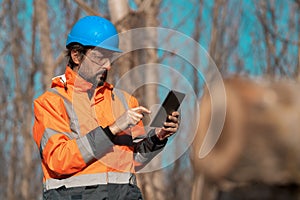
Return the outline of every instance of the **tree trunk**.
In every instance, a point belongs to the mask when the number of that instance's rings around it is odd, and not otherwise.
[[[150,1],[141,1],[138,6],[144,5],[142,11],[135,13],[128,13],[128,4],[127,0],[118,1],[110,0],[109,3],[109,7],[111,19],[117,26],[119,32],[121,32],[139,27],[154,27],[158,25],[157,16],[160,0]],[[118,70],[119,78],[124,74],[134,67],[140,65],[140,64],[157,63],[157,51],[154,49],[143,49],[125,54],[114,64],[119,64]],[[143,174],[138,176],[138,182],[145,198],[146,199],[163,199],[163,195],[158,188],[164,188],[161,179],[162,177],[161,172]],[[157,95],[157,85],[149,85],[149,84],[137,89],[135,95],[139,100],[140,104],[148,107],[157,103],[158,102]],[[144,79],[146,83],[150,81],[157,80],[158,75],[154,68],[149,67],[145,69],[144,77],[141,77],[141,74],[137,74],[132,78],[137,80]],[[128,49],[131,50],[131,44],[135,38],[131,38],[131,40],[120,40],[120,48]],[[144,37],[152,40],[143,41],[147,44],[153,46],[152,42],[156,42],[157,36],[155,32],[149,32],[150,35]],[[130,84],[132,83],[128,79],[128,85],[122,87],[129,88],[136,87]]]
[[[153,172],[145,173],[138,176],[139,183],[142,189],[143,193],[145,199],[165,199],[166,191],[166,182],[165,177],[162,170],[158,170]],[[148,5],[144,10],[145,27],[156,27],[159,25],[157,20],[157,16],[160,3],[160,0],[149,1],[144,0],[141,5]],[[145,85],[143,94],[145,98],[144,105],[148,107],[157,104],[158,100],[157,92],[157,85],[152,84]],[[158,63],[157,53],[157,49],[144,49],[138,53],[139,59],[140,64]],[[158,84],[158,73],[154,67],[149,66],[144,70],[146,70],[144,79],[146,83],[153,82]],[[143,42],[145,42],[147,46],[158,46],[154,43],[158,41],[157,40],[158,34],[154,31],[149,31],[146,37],[151,39]],[[155,159],[155,161],[160,163],[155,163],[151,162],[147,167],[151,168],[151,166],[157,166],[161,165],[161,159]],[[150,4],[145,4],[148,2]]]
[[[128,15],[129,11],[129,9],[128,0],[109,0],[108,3],[109,11],[111,18],[112,19],[110,19],[112,23],[115,23],[122,20],[122,19]]]
[[[12,143],[10,146],[10,158],[8,175],[7,192],[7,199],[12,200],[18,197],[18,193],[15,192],[15,188],[18,186],[17,179],[19,178],[17,173],[18,171],[18,160],[19,162],[18,153],[18,143],[19,124],[20,124],[19,120],[20,114],[22,114],[20,106],[21,96],[22,98],[21,89],[19,71],[20,63],[19,54],[20,56],[19,44],[21,36],[22,38],[22,33],[17,19],[15,15],[10,18],[10,24],[14,26],[13,32],[10,36],[11,51],[13,60],[13,72],[15,83],[13,93],[14,91],[14,97],[13,101],[15,106],[15,112],[13,115],[13,121],[10,123],[13,123],[13,129],[9,130],[12,136]],[[17,13],[17,7],[12,8],[12,13]]]
[[[36,13],[38,20],[39,18],[38,22],[40,37],[40,41],[42,49],[40,53],[41,53],[43,72],[42,82],[43,84],[43,89],[45,90],[50,87],[51,79],[53,78],[55,65],[52,47],[52,43],[50,35],[51,35],[50,29],[50,25],[48,17],[47,2],[48,1],[42,0],[35,0]]]
[[[296,73],[297,71],[296,76],[296,78],[299,82],[300,80],[300,31],[298,31],[298,38],[297,42],[298,40],[297,53],[297,57],[298,55],[297,60],[297,68]],[[300,24],[300,17],[298,17],[298,24]],[[298,7],[300,8],[300,1]]]
[[[108,3],[110,13],[110,17],[115,25],[117,29],[119,34],[127,31],[137,26],[139,20],[137,15],[129,13],[129,8],[127,0],[121,0],[117,2],[114,0],[109,0]],[[111,75],[107,78],[109,82],[115,83],[127,72],[134,66],[133,56],[133,52],[125,52],[132,49],[132,38],[126,36],[126,39],[122,39],[122,33],[120,36],[120,40],[119,48],[124,51],[124,54],[114,62],[112,63],[113,67],[110,72]],[[131,88],[130,80],[123,84],[123,88]]]

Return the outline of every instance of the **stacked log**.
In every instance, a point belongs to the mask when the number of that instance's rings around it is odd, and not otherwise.
[[[249,78],[239,77],[232,77],[224,80],[226,95],[226,99],[220,99],[220,101],[226,100],[226,115],[223,129],[217,142],[209,154],[203,158],[199,158],[199,152],[208,128],[211,117],[211,110],[214,109],[214,114],[218,114],[218,106],[211,104],[211,96],[206,88],[200,103],[200,119],[198,131],[194,140],[193,147],[192,161],[196,177],[193,195],[193,199],[218,199],[218,194],[233,191],[240,187],[244,188],[253,185],[260,185],[273,187],[294,185],[298,186],[300,183],[300,147],[299,143],[300,139],[300,84],[290,80],[271,81],[263,80],[254,80]],[[240,199],[247,199],[245,196]]]

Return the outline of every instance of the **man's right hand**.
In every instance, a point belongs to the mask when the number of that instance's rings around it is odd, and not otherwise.
[[[140,106],[138,107],[132,108],[123,113],[113,124],[109,126],[109,128],[114,135],[116,135],[122,131],[123,131],[130,127],[131,126],[135,126],[143,117],[144,116],[143,113],[150,114],[151,112],[151,111],[144,107]]]

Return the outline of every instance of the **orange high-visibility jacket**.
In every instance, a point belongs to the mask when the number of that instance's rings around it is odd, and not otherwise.
[[[40,152],[42,163],[44,191],[61,187],[72,187],[93,185],[111,183],[128,183],[131,176],[135,171],[136,165],[141,166],[146,163],[162,150],[167,141],[159,141],[152,130],[140,141],[135,143],[133,139],[138,136],[145,135],[142,122],[116,136],[113,135],[108,128],[128,108],[137,107],[138,103],[136,99],[128,94],[120,90],[114,89],[113,86],[107,83],[100,87],[93,89],[91,84],[80,77],[71,68],[67,67],[64,75],[53,79],[51,88],[34,101],[34,109],[35,119],[33,129],[33,136]]]

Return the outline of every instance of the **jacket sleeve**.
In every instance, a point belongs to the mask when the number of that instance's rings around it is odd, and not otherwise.
[[[134,142],[133,144],[134,148],[135,166],[136,170],[140,170],[142,168],[152,160],[156,155],[162,151],[166,144],[168,139],[164,139],[163,141],[159,140],[157,136],[155,135],[155,131],[153,128],[147,135],[146,137],[138,142]]]
[[[33,137],[39,149],[42,161],[52,173],[56,174],[58,176],[72,174],[81,170],[85,167],[92,161],[101,157],[112,149],[113,144],[106,133],[107,129],[100,127],[98,127],[88,133],[84,137],[79,137],[79,133],[74,132],[74,130],[71,130],[70,123],[66,109],[64,105],[64,100],[56,95],[49,93],[34,101],[34,110],[35,118],[33,128]]]

